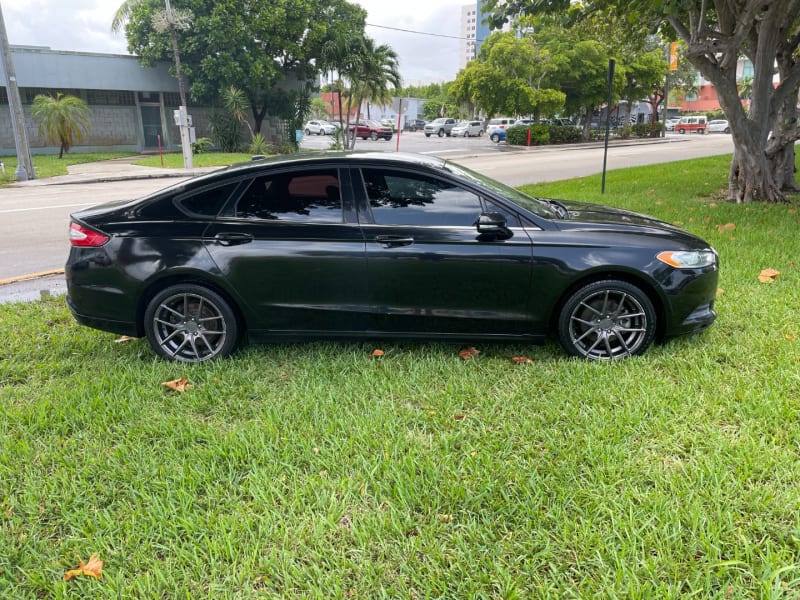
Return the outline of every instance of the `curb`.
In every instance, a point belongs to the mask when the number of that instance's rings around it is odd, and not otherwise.
[[[61,275],[65,272],[63,268],[61,269],[57,269],[23,275],[2,279],[0,279],[0,286],[34,280],[56,275]]]

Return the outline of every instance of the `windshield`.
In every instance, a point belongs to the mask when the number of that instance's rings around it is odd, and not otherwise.
[[[527,195],[512,187],[508,186],[462,166],[448,161],[442,166],[447,170],[454,174],[462,177],[497,195],[507,199],[515,203],[540,217],[552,219],[559,217],[556,213],[546,201],[533,197]]]

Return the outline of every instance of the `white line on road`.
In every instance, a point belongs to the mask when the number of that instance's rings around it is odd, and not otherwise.
[[[19,213],[23,212],[27,212],[39,210],[44,210],[60,208],[82,207],[95,205],[98,203],[80,203],[61,205],[53,205],[33,207],[29,207],[14,209],[8,209],[0,210],[0,214]]]

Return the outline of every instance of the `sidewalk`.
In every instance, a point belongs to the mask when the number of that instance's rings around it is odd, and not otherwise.
[[[217,170],[222,167],[199,167],[192,169],[169,169],[136,165],[132,162],[142,159],[141,155],[95,162],[78,164],[67,167],[68,174],[64,175],[13,183],[12,186],[24,186],[29,187],[59,185],[94,183],[135,179],[178,178],[188,178]]]

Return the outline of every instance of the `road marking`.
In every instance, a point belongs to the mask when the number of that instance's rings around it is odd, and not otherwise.
[[[29,207],[14,209],[6,209],[0,210],[0,214],[6,214],[42,210],[46,210],[58,208],[65,208],[78,207],[93,206],[97,204],[96,202],[90,202],[88,203],[79,203],[63,205],[54,205],[34,207]]]
[[[463,152],[469,150],[466,148],[455,148],[457,149],[443,150],[438,150],[432,151],[420,152],[420,154],[439,154],[452,153]]]

